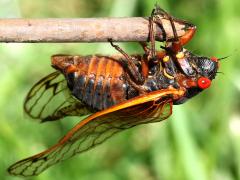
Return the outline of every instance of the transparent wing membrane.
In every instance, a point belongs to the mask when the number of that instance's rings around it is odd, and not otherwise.
[[[63,137],[56,145],[41,153],[18,162],[12,165],[8,170],[10,174],[24,176],[32,176],[37,175],[49,167],[59,162],[69,158],[78,153],[81,153],[90,149],[103,142],[115,134],[126,129],[142,124],[156,122],[166,119],[172,114],[172,101],[173,95],[180,95],[179,91],[175,90],[160,90],[147,94],[149,95],[140,96],[124,102],[105,110],[96,113],[88,117],[80,122]]]
[[[51,121],[60,119],[66,116],[78,116],[85,115],[90,113],[88,109],[79,101],[73,98],[67,86],[66,81],[64,77],[60,72],[57,71],[50,74],[42,79],[32,87],[27,96],[24,103],[24,109],[27,114],[34,119],[39,119],[43,122],[47,121]]]

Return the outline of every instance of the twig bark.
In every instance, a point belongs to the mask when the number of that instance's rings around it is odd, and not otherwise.
[[[147,18],[137,17],[132,17],[130,18],[90,18],[68,19],[0,19],[0,42],[24,42],[29,43],[36,42],[34,43],[45,42],[107,42],[110,37],[114,41],[124,42],[125,41],[147,41],[149,34],[149,22]],[[163,20],[163,24],[166,35],[169,38],[173,37],[172,29],[169,21],[164,19]],[[177,34],[181,36],[185,33],[184,29],[184,25],[179,22],[174,22],[177,30]],[[162,41],[164,32],[160,28],[155,26],[156,32],[156,38]]]

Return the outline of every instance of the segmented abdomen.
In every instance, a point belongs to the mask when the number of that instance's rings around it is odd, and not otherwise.
[[[120,63],[116,61],[116,59],[110,57],[100,56],[72,56],[73,59],[72,62],[75,67],[77,67],[77,72],[71,73],[65,75],[67,79],[70,88],[74,96],[91,107],[97,110],[105,109],[113,105],[126,100],[127,88],[124,71]]]

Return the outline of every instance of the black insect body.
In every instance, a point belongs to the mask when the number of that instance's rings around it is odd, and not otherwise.
[[[49,167],[59,162],[86,151],[100,144],[115,134],[129,128],[142,124],[157,122],[168,118],[172,113],[173,104],[181,104],[199,93],[210,86],[212,81],[215,77],[219,66],[219,62],[217,58],[208,58],[195,55],[182,47],[194,34],[196,28],[192,28],[184,37],[177,38],[176,31],[173,25],[173,31],[175,35],[175,39],[168,39],[164,48],[160,51],[155,50],[155,40],[153,36],[153,29],[151,23],[155,22],[161,25],[161,17],[168,18],[172,24],[173,18],[165,12],[157,10],[152,13],[150,20],[150,49],[145,42],[141,44],[144,50],[144,55],[129,55],[122,50],[119,46],[115,45],[111,42],[112,46],[119,51],[122,55],[108,56],[98,56],[100,55],[84,56],[58,55],[52,56],[52,65],[57,71],[50,74],[34,85],[28,94],[25,101],[24,106],[26,113],[35,119],[39,119],[43,122],[57,120],[69,116],[77,116],[90,115],[81,121],[74,127],[56,144],[50,148],[38,154],[20,161],[9,167],[8,172],[13,175],[28,176],[33,176],[39,174]]]

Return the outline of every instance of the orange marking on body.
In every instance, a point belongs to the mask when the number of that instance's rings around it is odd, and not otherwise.
[[[105,69],[105,76],[107,79],[110,75],[111,77],[113,67],[114,65],[114,61],[110,59],[108,60],[107,61]]]
[[[147,78],[149,72],[148,61],[147,59],[143,57],[141,60],[141,62],[142,74],[144,78]]]
[[[86,75],[87,73],[88,67],[88,63],[85,63],[84,61],[84,57],[78,56],[74,56],[74,63],[78,71],[78,75],[80,76],[81,75]]]
[[[99,63],[98,63],[96,75],[96,79],[100,76],[105,76],[106,67],[107,63],[107,61],[108,61],[110,60],[105,57],[99,57]]]
[[[182,49],[182,45],[180,41],[180,40],[176,42],[173,42],[171,46],[172,46],[171,49],[172,51],[176,53],[177,52],[181,50]]]
[[[187,80],[186,83],[189,89],[191,87],[196,87],[197,85],[196,81],[191,80]]]
[[[96,75],[98,65],[99,61],[98,57],[94,56],[92,56],[92,58],[90,60],[88,68],[87,75],[88,76],[91,74],[95,74]]]
[[[94,90],[96,86],[99,78],[101,76],[105,77],[105,70],[107,62],[106,63],[107,59],[104,57],[98,57],[98,62],[99,60],[96,71],[96,76],[95,80],[96,79],[94,83]]]
[[[92,95],[93,97],[95,92],[96,94],[95,90],[96,92],[96,88],[100,78],[102,78],[101,93],[102,96],[104,92],[104,85],[105,85],[104,83],[106,79],[105,75],[106,71],[106,65],[108,60],[109,62],[109,59],[105,57],[98,57],[98,61],[99,61],[97,66],[96,77],[94,83],[94,90],[92,91]],[[99,101],[98,103],[102,104],[103,98],[100,103]]]
[[[191,27],[185,34],[185,35],[179,38],[180,43],[182,46],[186,44],[191,40],[194,35],[196,31],[196,27]]]
[[[103,81],[102,94],[105,92],[106,85],[108,80],[111,75],[111,72],[113,64],[114,61],[110,59],[107,59],[106,62],[106,64],[104,68],[105,72],[104,73],[104,77],[105,77]]]
[[[73,56],[67,55],[53,55],[51,58],[51,62],[53,67],[60,70],[66,70],[67,67],[73,64],[72,60]]]
[[[194,80],[186,78],[180,78],[182,79],[178,79],[178,82],[180,86],[186,88],[197,87],[197,82]]]
[[[166,55],[166,51],[164,50],[162,51],[157,51],[156,53],[157,59],[163,59]]]
[[[77,71],[77,67],[71,64],[71,65],[68,66],[66,70],[66,73],[73,73]]]
[[[114,67],[112,71],[112,76],[115,77],[120,77],[122,75],[123,71],[122,67],[119,63],[119,62],[114,61]]]
[[[95,75],[96,75],[96,74],[98,63],[99,62],[96,56],[91,56],[93,57],[89,60],[89,64],[87,68],[88,68],[87,71],[86,78],[84,86],[85,88],[82,93],[84,94],[82,95],[85,95],[86,89],[86,88],[88,85],[90,79],[94,77],[90,77]]]
[[[181,74],[177,74],[176,77],[177,81],[180,86],[180,87],[189,88],[193,87],[197,87],[197,83],[195,79],[193,78],[194,79],[188,78],[185,76]]]
[[[121,65],[116,61],[114,61],[114,68],[113,66],[111,74],[112,76],[110,84],[110,88],[111,96],[115,104],[116,103],[123,101],[125,99],[124,95],[123,86],[122,88],[123,82],[120,78],[123,74],[123,69]]]

